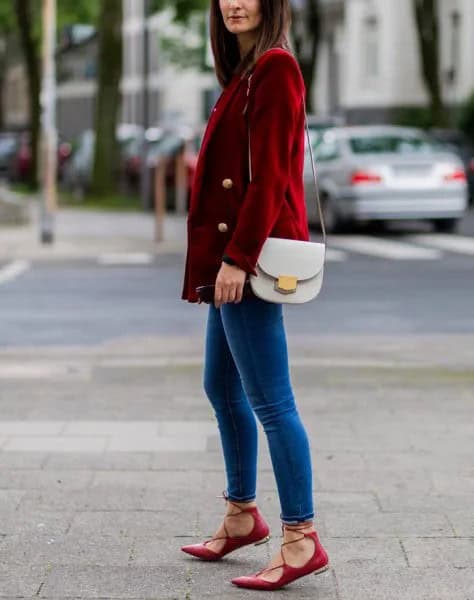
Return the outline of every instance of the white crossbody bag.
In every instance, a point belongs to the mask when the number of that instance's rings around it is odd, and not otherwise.
[[[305,125],[315,188],[318,212],[321,225],[322,243],[272,237],[268,237],[264,243],[257,261],[256,269],[257,275],[249,274],[250,285],[254,294],[258,297],[269,302],[294,304],[305,303],[315,298],[319,293],[322,287],[326,247],[326,235],[314,164],[312,149],[303,96],[303,104],[305,116]],[[252,178],[250,127],[248,123],[248,146],[249,182]],[[251,74],[248,79],[247,98],[250,91]]]

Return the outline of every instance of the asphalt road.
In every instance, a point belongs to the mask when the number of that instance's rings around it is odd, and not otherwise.
[[[434,236],[420,232],[400,235],[392,231],[381,235],[368,232],[331,238],[323,291],[315,302],[295,307],[285,307],[288,332],[296,334],[385,334],[474,333],[474,238],[468,235]],[[33,263],[2,282],[2,274],[13,265],[0,264],[0,346],[95,344],[129,336],[164,335],[200,336],[203,332],[207,310],[206,305],[192,305],[180,300],[184,260],[183,255],[168,255],[154,260],[151,265],[101,265],[97,262]]]

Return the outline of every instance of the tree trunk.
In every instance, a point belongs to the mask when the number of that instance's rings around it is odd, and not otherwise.
[[[112,193],[116,190],[119,153],[116,135],[118,112],[120,104],[120,82],[122,71],[122,2],[115,0],[101,0],[101,5],[98,28],[99,34],[98,67],[98,84],[95,113],[95,143],[92,188],[93,193],[103,196]]]
[[[30,113],[30,124],[31,146],[32,157],[31,158],[31,168],[29,176],[29,183],[33,188],[37,188],[38,178],[38,165],[39,145],[40,123],[40,68],[39,45],[34,35],[34,25],[32,17],[32,5],[30,0],[15,0],[15,11],[19,30],[21,47],[24,55],[28,86]]]
[[[4,90],[4,82],[6,70],[6,53],[0,50],[0,131],[4,128],[5,124],[5,120],[4,113],[5,115],[4,106],[4,96],[1,92],[1,90]]]
[[[292,17],[293,23],[292,32],[295,50],[305,82],[306,90],[306,108],[308,113],[313,112],[312,91],[317,61],[317,55],[320,38],[321,26],[321,18],[320,13],[319,0],[306,0],[304,8],[300,9],[292,8]]]
[[[437,0],[414,0],[414,10],[417,29],[420,57],[423,77],[430,100],[431,117],[434,125],[443,126],[447,124],[447,116],[443,105],[440,75],[439,44],[439,22],[437,6]]]

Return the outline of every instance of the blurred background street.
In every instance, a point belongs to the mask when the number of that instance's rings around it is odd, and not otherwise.
[[[232,587],[229,579],[261,568],[280,543],[279,506],[266,441],[260,426],[258,494],[261,508],[272,527],[271,544],[235,552],[219,564],[204,564],[183,555],[179,546],[212,536],[225,506],[217,497],[226,486],[216,420],[201,385],[207,307],[180,301],[186,248],[186,215],[205,123],[221,91],[215,77],[209,40],[208,0],[101,0],[95,3],[79,0],[16,0],[0,7],[0,598],[194,599],[250,597],[251,593]],[[317,578],[303,578],[284,592],[295,599],[354,600],[474,600],[474,104],[474,6],[470,0],[300,0],[292,3],[291,41],[306,80],[309,133],[329,236],[323,290],[315,302],[285,309],[292,378],[298,406],[309,433],[313,457],[316,524],[331,557],[331,570]],[[320,239],[308,144],[303,179],[312,238]]]

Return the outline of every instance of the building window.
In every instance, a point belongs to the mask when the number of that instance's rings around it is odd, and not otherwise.
[[[365,17],[363,27],[363,75],[364,83],[372,81],[378,78],[379,74],[379,23],[377,17],[373,15]]]

